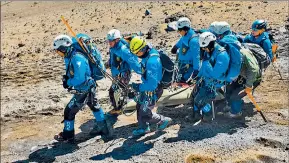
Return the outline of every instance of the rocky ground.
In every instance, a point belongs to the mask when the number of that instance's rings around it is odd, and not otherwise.
[[[96,161],[103,162],[245,162],[288,162],[288,151],[289,147],[288,134],[288,37],[289,31],[288,2],[152,2],[9,2],[1,2],[1,162],[92,162]],[[85,32],[94,38],[106,61],[108,48],[105,38],[107,32],[113,28],[117,28],[124,33],[136,32],[140,31],[149,37],[148,41],[153,43],[157,48],[168,50],[175,44],[179,37],[176,32],[165,33],[166,23],[182,15],[188,16],[192,21],[193,27],[197,29],[208,27],[211,22],[225,20],[231,24],[234,31],[249,33],[251,24],[257,18],[267,19],[279,45],[279,60],[274,65],[281,70],[283,80],[271,65],[267,71],[261,86],[253,93],[269,122],[265,123],[247,98],[243,118],[239,120],[228,120],[219,115],[215,121],[206,122],[196,125],[191,121],[184,118],[192,111],[185,106],[159,108],[158,112],[173,118],[173,124],[162,133],[148,135],[137,140],[127,139],[135,126],[136,116],[127,117],[122,115],[115,125],[115,139],[104,143],[99,137],[88,139],[86,135],[93,123],[92,116],[89,109],[80,112],[76,119],[78,145],[62,144],[49,144],[54,134],[58,133],[62,128],[62,118],[63,110],[71,95],[62,88],[61,77],[64,72],[63,60],[52,51],[52,41],[58,34],[69,33],[60,19],[61,14],[67,19],[75,32]],[[108,108],[108,89],[111,83],[107,78],[99,82],[99,93],[100,103],[104,108]],[[144,15],[146,9],[150,10],[152,14],[148,16]]]

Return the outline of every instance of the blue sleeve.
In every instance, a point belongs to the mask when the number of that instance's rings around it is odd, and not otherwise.
[[[216,62],[213,68],[211,64],[207,64],[209,65],[207,69],[207,70],[212,77],[213,78],[219,80],[217,79],[222,80],[222,78],[228,69],[229,65],[229,58],[227,53],[225,52],[223,52],[219,54],[216,59]]]
[[[86,71],[89,67],[88,66],[87,61],[84,60],[84,58],[82,58],[75,56],[74,58],[73,56],[71,63],[73,67],[73,71],[74,73],[73,78],[70,78],[67,82],[68,85],[71,86],[77,86],[85,82],[86,80],[86,76],[85,78],[86,72]]]
[[[246,43],[250,42],[250,35],[247,35],[243,40],[244,43]]]
[[[176,44],[175,46],[178,48],[180,48],[182,44],[182,38],[180,39],[179,40]]]
[[[117,76],[120,72],[119,71],[117,68],[116,66],[115,68],[115,65],[113,57],[114,54],[110,51],[110,59],[109,57],[110,65],[111,73],[113,77]]]
[[[194,39],[191,39],[189,44],[190,46],[188,54],[194,55],[193,56],[193,67],[194,71],[198,71],[200,67],[200,47],[198,41],[198,39],[196,38],[192,38]]]
[[[142,74],[141,67],[141,66],[137,58],[137,56],[133,55],[128,48],[124,45],[121,48],[121,53],[119,57],[120,57],[129,64],[130,68],[134,70],[137,74]]]
[[[146,79],[145,81],[144,79],[142,84],[140,84],[139,90],[140,88],[140,92],[149,91],[154,91],[157,87],[161,79],[162,75],[162,66],[159,58],[155,57],[151,57],[147,62],[146,67]]]
[[[272,45],[270,40],[268,39],[267,39],[263,41],[263,47],[262,47],[267,54],[269,55],[271,61],[273,58]]]

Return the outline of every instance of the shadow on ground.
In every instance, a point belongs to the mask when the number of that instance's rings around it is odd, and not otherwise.
[[[55,161],[56,157],[59,156],[64,155],[75,152],[76,151],[83,147],[83,145],[79,145],[95,137],[90,137],[88,133],[94,124],[95,119],[91,119],[80,126],[81,132],[75,135],[76,140],[74,144],[70,143],[66,143],[58,142],[52,144],[46,145],[46,147],[37,150],[33,152],[29,155],[27,160],[19,160],[14,162],[14,163],[33,162],[51,162]],[[129,124],[131,125],[123,126],[119,127],[115,129],[115,139],[124,138],[128,140],[125,141],[124,144],[131,144],[135,143],[126,138],[128,138],[132,132],[132,130],[138,125],[134,124]],[[147,144],[149,145],[144,145],[141,147],[144,152],[149,149],[153,148],[153,144]],[[91,142],[93,143],[101,143],[102,140],[96,138],[96,141]],[[137,151],[141,154],[142,151]],[[139,144],[143,144],[140,141]],[[110,144],[113,144],[113,140],[112,143]],[[128,154],[127,157],[129,157]],[[148,139],[144,140],[145,141]],[[117,148],[116,151],[118,150]]]
[[[175,142],[183,140],[190,141],[198,141],[216,136],[219,133],[223,133],[232,134],[236,133],[239,128],[244,128],[248,127],[245,123],[249,121],[244,118],[247,117],[251,117],[258,113],[253,110],[254,107],[252,103],[245,103],[242,117],[238,119],[230,119],[226,118],[222,115],[217,114],[215,120],[211,121],[211,116],[208,118],[205,117],[205,121],[201,121],[198,125],[196,122],[201,119],[199,118],[201,117],[191,118],[192,114],[192,109],[188,109],[188,107],[182,107],[177,110],[178,114],[175,114],[176,110],[175,108],[164,108],[159,110],[159,113],[170,117],[174,120],[172,126],[177,124],[181,126],[178,132],[178,136],[176,137],[167,138],[164,142],[167,143]],[[190,119],[183,120],[186,115]]]
[[[198,141],[216,136],[219,133],[223,133],[234,134],[240,128],[244,128],[249,127],[246,125],[247,119],[246,121],[245,117],[251,117],[258,113],[253,110],[254,106],[250,103],[245,103],[244,107],[243,116],[237,120],[227,119],[220,115],[217,115],[214,121],[201,122],[201,123],[193,126],[194,122],[190,120],[184,121],[184,117],[191,114],[192,110],[187,107],[175,108],[161,108],[157,111],[162,115],[171,117],[173,121],[171,125],[180,125],[177,137],[171,137],[164,140],[165,143],[177,142],[182,140],[193,141]],[[153,148],[154,143],[159,140],[154,140],[166,132],[157,133],[148,136],[141,140],[129,138],[134,128],[136,128],[138,124],[131,124],[129,125],[123,126],[116,128],[114,134],[115,140],[121,138],[127,139],[123,143],[121,147],[114,148],[111,152],[106,153],[106,149],[104,154],[96,155],[88,159],[91,160],[103,160],[109,157],[111,157],[116,160],[127,160],[135,156],[140,155]],[[76,135],[76,144],[62,143],[56,143],[51,146],[40,149],[35,151],[30,154],[27,160],[22,160],[16,161],[16,163],[23,162],[53,162],[57,156],[69,154],[74,152],[81,148],[78,144],[85,142],[91,138],[88,133],[94,123],[94,120],[89,120],[80,126],[81,132]],[[117,117],[110,117],[111,122],[115,124],[117,120]],[[119,142],[110,141],[111,146]],[[98,139],[94,143],[100,142],[102,140]]]
[[[110,153],[101,154],[91,157],[90,160],[103,160],[107,158],[111,157],[115,160],[127,160],[131,158],[133,157],[131,156],[136,156],[140,155],[153,148],[156,141],[149,141],[157,138],[165,133],[166,132],[155,132],[155,134],[148,136],[144,139],[140,140],[133,138],[126,139],[123,143],[121,147],[114,148],[113,151],[109,152]]]

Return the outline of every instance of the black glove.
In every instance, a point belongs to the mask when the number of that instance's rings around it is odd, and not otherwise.
[[[171,49],[171,53],[173,54],[176,54],[178,49],[176,45]]]
[[[129,99],[133,99],[135,97],[135,93],[133,92],[129,92],[128,95]]]
[[[67,75],[63,75],[62,82],[63,82],[63,86],[65,89],[69,88],[69,87],[67,83],[67,82],[69,78]]]

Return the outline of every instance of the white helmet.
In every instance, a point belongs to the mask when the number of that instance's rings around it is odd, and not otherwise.
[[[107,40],[114,40],[120,38],[121,38],[121,36],[120,31],[116,29],[113,29],[109,31],[107,35]]]
[[[206,32],[202,33],[199,37],[199,41],[200,47],[207,47],[211,41],[215,41],[216,39],[216,37],[213,33],[209,32]]]
[[[190,29],[191,25],[191,21],[186,17],[184,17],[180,18],[177,22],[177,28],[180,28],[178,29],[185,27],[189,27]]]
[[[57,50],[58,49],[62,47],[68,47],[72,45],[72,40],[70,36],[66,35],[60,35],[56,37],[53,42],[53,49]]]
[[[223,21],[221,22],[213,22],[210,26],[209,30],[216,34],[220,35],[226,33],[224,32],[230,31],[230,26],[227,22]]]
[[[208,29],[209,31],[210,32],[215,33],[216,29],[216,25],[218,22],[219,21],[214,21],[216,22],[211,23]]]

